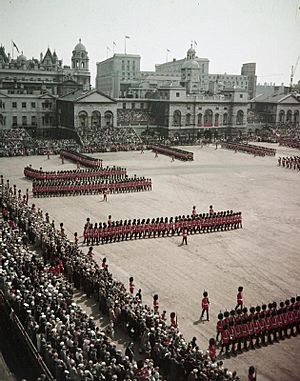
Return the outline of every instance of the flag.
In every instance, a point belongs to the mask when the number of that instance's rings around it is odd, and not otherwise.
[[[113,45],[116,46],[116,42],[114,41],[113,40]]]
[[[167,52],[170,52],[169,48],[168,50],[167,48]]]
[[[198,46],[197,45],[197,43],[194,39],[194,45]]]
[[[126,39],[130,39],[130,36],[125,35],[125,37]]]
[[[14,46],[19,54],[19,50],[17,46],[14,41],[12,41],[13,46],[13,48]]]

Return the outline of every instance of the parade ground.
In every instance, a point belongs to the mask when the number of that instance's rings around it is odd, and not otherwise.
[[[92,223],[106,221],[110,214],[113,220],[162,217],[191,214],[192,206],[196,206],[198,213],[208,212],[209,205],[213,205],[215,211],[232,210],[243,214],[243,229],[188,236],[188,246],[181,246],[182,236],[136,240],[95,246],[95,260],[100,263],[103,256],[107,258],[109,269],[115,278],[121,281],[128,287],[128,277],[133,276],[136,289],[142,288],[143,303],[152,305],[152,296],[158,293],[161,311],[176,312],[180,331],[189,342],[195,335],[200,349],[207,350],[209,338],[215,337],[217,316],[220,311],[230,310],[235,307],[238,286],[244,286],[244,302],[247,307],[260,305],[274,301],[278,303],[300,293],[300,259],[299,255],[300,239],[300,172],[277,166],[278,156],[299,155],[299,151],[275,145],[265,145],[277,149],[277,157],[254,157],[250,155],[221,149],[214,146],[184,147],[194,153],[194,162],[171,161],[170,157],[159,155],[156,159],[151,151],[118,152],[91,155],[103,159],[103,165],[126,167],[129,175],[145,176],[152,179],[153,191],[147,192],[108,195],[108,202],[102,202],[102,196],[59,197],[30,199],[30,203],[34,203],[54,219],[57,227],[63,222],[68,237],[72,240],[75,230],[82,237],[84,222],[88,216]],[[300,381],[300,337],[298,336],[224,360],[224,367],[237,371],[242,380],[246,380],[249,365],[257,367],[257,381]],[[31,163],[33,168],[46,170],[61,170],[74,169],[76,165],[66,160],[62,165],[59,156],[29,156],[31,157],[1,158],[1,173],[25,193],[26,188],[31,189],[31,181],[24,178],[23,168]],[[202,292],[208,290],[210,301],[210,322],[200,320]],[[81,246],[86,253],[89,247]]]

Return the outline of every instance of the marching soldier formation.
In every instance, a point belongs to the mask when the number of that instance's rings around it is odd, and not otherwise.
[[[155,152],[155,156],[156,158],[158,153],[169,156],[173,159],[172,160],[173,162],[175,158],[179,160],[186,161],[193,161],[193,153],[185,150],[172,147],[170,147],[162,145],[149,145],[148,148],[153,150]]]
[[[279,145],[291,148],[300,149],[300,139],[294,138],[282,138],[280,139],[279,140]]]
[[[102,159],[97,159],[71,150],[63,150],[60,152],[60,156],[62,159],[65,158],[75,162],[76,164],[80,164],[85,166],[87,167],[91,167],[102,168]]]
[[[250,349],[260,348],[261,346],[265,346],[292,336],[296,336],[300,334],[300,295],[287,300],[278,304],[275,302],[255,307],[250,307],[249,312],[247,307],[219,313],[216,329],[217,333],[216,340],[218,342],[220,334],[221,354],[225,351],[226,355],[241,353]],[[238,305],[242,306],[242,302]]]
[[[30,166],[24,167],[24,175],[29,178],[39,180],[47,180],[70,179],[75,179],[103,177],[124,178],[127,174],[126,168],[116,167],[117,166],[102,168],[95,168],[81,169],[58,171],[51,171],[45,172],[41,170],[34,169]]]
[[[236,152],[241,152],[245,153],[252,154],[255,156],[263,156],[261,157],[268,156],[275,156],[276,154],[276,149],[268,148],[266,147],[247,144],[234,143],[230,143],[222,142],[221,144],[221,148],[230,149],[228,150],[233,150]]]
[[[83,233],[84,241],[87,245],[92,244],[103,244],[123,241],[135,239],[140,239],[173,236],[176,234],[179,235],[185,230],[187,235],[223,231],[242,228],[242,212],[227,211],[208,213],[193,215],[170,217],[160,217],[154,218],[113,221],[110,218],[107,222],[101,222],[93,224],[89,222],[85,224]]]
[[[150,191],[152,188],[152,184],[151,179],[147,179],[143,177],[139,178],[136,177],[130,178],[125,177],[120,179],[108,178],[109,179],[99,178],[66,179],[56,180],[33,180],[32,192],[34,197],[61,196],[73,196],[93,194],[116,193],[123,193],[145,191]]]
[[[284,168],[296,170],[300,171],[300,156],[291,156],[289,157],[279,157],[278,160],[278,166],[282,166]]]

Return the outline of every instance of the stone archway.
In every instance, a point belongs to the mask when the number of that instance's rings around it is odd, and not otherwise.
[[[84,128],[88,127],[88,113],[85,111],[80,111],[78,114],[79,123],[79,127],[84,127]]]
[[[91,123],[92,127],[100,127],[101,125],[101,115],[99,111],[93,111],[91,117]]]
[[[299,112],[297,109],[294,113],[294,120],[293,121],[295,125],[296,123],[296,126],[299,122]]]
[[[279,113],[279,121],[280,123],[284,123],[285,121],[285,111],[283,110],[282,109]]]
[[[111,111],[107,111],[104,114],[104,118],[106,128],[107,127],[113,127],[113,113]]]
[[[175,110],[173,114],[173,126],[181,126],[181,112],[179,110]]]
[[[204,117],[204,126],[207,127],[211,127],[213,123],[213,113],[211,109],[207,109],[205,112]]]
[[[243,125],[244,123],[244,112],[241,110],[240,109],[237,113],[237,119],[236,123],[239,125]]]
[[[202,125],[203,121],[202,123],[203,117],[202,113],[199,113],[197,117],[197,124],[198,126],[202,126]]]

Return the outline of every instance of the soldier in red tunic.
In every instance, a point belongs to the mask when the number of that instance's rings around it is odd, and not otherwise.
[[[158,313],[159,305],[158,296],[156,293],[153,297],[153,309],[155,313]]]
[[[132,295],[134,292],[135,287],[134,283],[134,279],[135,278],[131,277],[129,279],[129,290]]]
[[[236,304],[235,310],[239,309],[237,308],[243,309],[243,288],[241,285],[239,288],[238,286],[237,302],[237,306]]]
[[[202,307],[202,311],[200,319],[202,320],[203,317],[205,312],[206,312],[207,321],[209,321],[209,306],[210,302],[208,296],[208,292],[206,291],[203,292]]]
[[[213,338],[212,337],[209,341],[208,353],[211,360],[214,362],[216,361],[216,352],[215,339]]]

